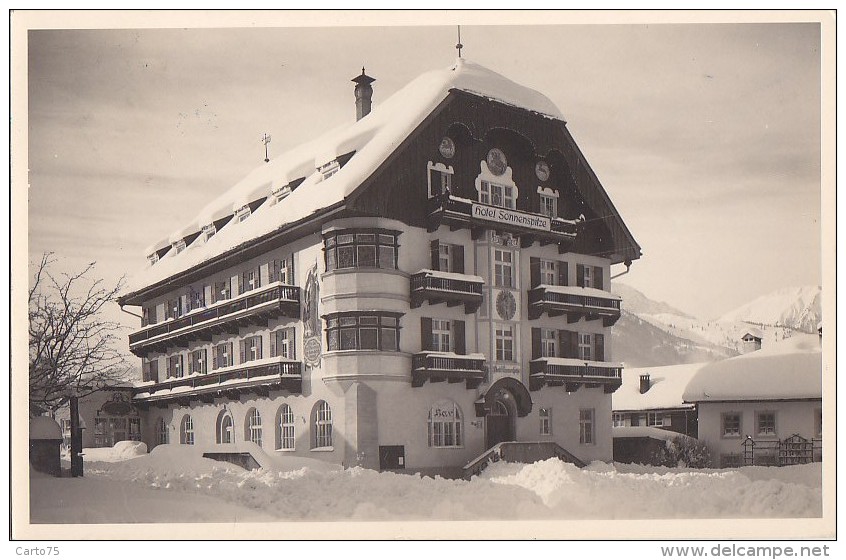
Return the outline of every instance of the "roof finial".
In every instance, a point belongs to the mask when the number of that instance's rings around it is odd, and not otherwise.
[[[265,133],[262,137],[262,143],[264,144],[265,150],[265,158],[264,160],[266,163],[269,162],[268,151],[267,145],[271,142],[271,136]]]
[[[455,47],[458,51],[458,58],[461,58],[461,50],[463,46],[461,42],[460,27],[460,25],[458,25],[458,42]]]

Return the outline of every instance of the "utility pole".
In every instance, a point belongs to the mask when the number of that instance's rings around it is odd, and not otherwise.
[[[83,477],[82,436],[82,428],[79,421],[79,397],[73,394],[70,398],[70,412],[71,434],[70,450],[71,456],[71,477]]]
[[[271,142],[271,137],[267,134],[265,133],[262,138],[262,141],[264,145],[265,149],[265,158],[264,160],[266,163],[269,162],[268,151],[267,145]]]

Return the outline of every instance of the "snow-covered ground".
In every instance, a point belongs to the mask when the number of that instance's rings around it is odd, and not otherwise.
[[[529,465],[497,463],[469,482],[372,471],[358,468],[345,470],[307,459],[259,458],[265,468],[249,471],[227,463],[205,459],[188,446],[166,445],[155,448],[152,453],[122,460],[101,451],[87,454],[84,479],[52,478],[34,473],[31,482],[31,519],[33,523],[227,522],[293,520],[318,521],[345,520],[457,520],[761,518],[821,517],[822,513],[821,466],[817,464],[780,468],[750,467],[728,470],[698,470],[595,463],[584,469],[553,459]]]

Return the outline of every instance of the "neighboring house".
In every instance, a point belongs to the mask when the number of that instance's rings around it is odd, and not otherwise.
[[[822,413],[822,370],[821,337],[815,335],[798,335],[772,344],[759,351],[707,365],[695,375],[684,392],[684,400],[698,406],[699,437],[710,449],[715,467],[730,467],[748,464],[790,464],[821,459]]]
[[[83,429],[82,436],[82,448],[111,447],[117,442],[127,440],[141,441],[141,416],[139,408],[132,400],[133,386],[129,384],[101,389],[79,399],[79,415],[80,425]],[[69,405],[57,410],[55,418],[62,428],[63,446],[65,450],[69,449],[71,433],[70,414]]]
[[[638,260],[641,251],[568,131],[562,115],[549,99],[481,66],[459,59],[453,67],[424,74],[371,111],[372,79],[363,73],[355,79],[356,121],[268,161],[204,208],[188,209],[184,227],[148,248],[148,267],[134,279],[118,303],[141,308],[142,326],[129,336],[130,350],[142,359],[144,379],[132,391],[132,402],[141,412],[143,440],[152,448],[159,443],[180,443],[220,451],[237,442],[252,441],[269,452],[312,457],[348,466],[430,472],[461,467],[500,441],[554,442],[585,462],[611,459],[611,394],[620,386],[622,365],[615,362],[607,330],[620,316],[620,299],[610,293],[610,266]]]
[[[751,328],[741,336],[742,345],[741,343],[741,353],[744,354],[760,350],[762,348],[763,334],[759,329]]]
[[[612,395],[613,427],[633,427],[640,426],[660,428],[697,438],[697,414],[695,404],[683,401],[683,394],[688,383],[705,363],[639,368],[626,368],[623,373],[623,382],[620,388]]]

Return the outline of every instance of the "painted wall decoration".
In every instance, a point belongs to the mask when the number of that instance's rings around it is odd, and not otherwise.
[[[304,334],[303,339],[303,355],[306,366],[314,368],[319,367],[322,353],[322,345],[321,338],[322,334],[321,321],[318,308],[319,302],[319,286],[318,263],[316,258],[314,263],[308,272],[304,290],[303,313]]]

